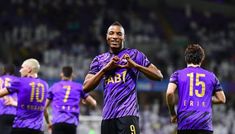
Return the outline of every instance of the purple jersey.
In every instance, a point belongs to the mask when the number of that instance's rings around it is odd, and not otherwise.
[[[4,98],[0,98],[0,110],[1,108],[0,113],[0,115],[11,114],[11,115],[15,115],[16,113],[16,107],[14,106],[8,106],[3,103],[5,102]],[[2,81],[3,79],[3,88],[8,87],[12,84],[10,83],[16,79],[18,78],[12,75],[3,75],[4,76],[1,76]],[[12,94],[7,95],[7,97],[11,97],[15,100],[17,100],[17,95],[16,93],[12,93]]]
[[[215,75],[213,73],[203,69],[200,67],[188,67],[182,70],[179,70],[172,74],[170,81],[171,83],[175,83],[177,86],[179,99],[178,104],[178,112],[177,110],[178,116],[178,130],[194,129],[195,130],[201,129],[202,130],[208,130],[213,131],[212,122],[212,97],[215,92],[223,90],[222,89],[222,88],[219,81]]]
[[[11,93],[16,92],[17,94],[18,99],[18,103],[16,115],[13,126],[15,128],[28,128],[42,131],[43,119],[43,114],[45,106],[45,102],[48,88],[48,84],[45,81],[38,78],[25,77],[21,77],[11,83],[11,86],[8,87],[8,91]]]
[[[133,68],[129,69],[125,68],[117,68],[117,69],[110,71],[105,74],[103,86],[104,86],[104,98],[103,115],[103,119],[109,119],[122,117],[127,116],[139,116],[139,108],[137,100],[137,98],[136,83],[139,75],[139,71],[137,69]],[[151,64],[150,62],[145,55],[141,52],[135,49],[123,49],[116,55],[112,53],[108,52],[102,54],[95,57],[91,63],[89,73],[91,74],[95,74],[101,70],[114,56],[118,56],[120,58],[125,54],[129,54],[129,55],[133,61],[140,65],[147,67]],[[127,61],[124,59],[120,61],[120,65],[126,64]]]
[[[78,125],[79,110],[79,106],[80,98],[86,99],[85,98],[89,95],[85,93],[84,93],[82,89],[82,85],[79,83],[78,83],[71,81],[61,80],[61,81],[56,83],[51,87],[47,98],[52,101],[52,113],[53,117],[52,122],[53,124],[58,123],[66,123],[71,124]]]

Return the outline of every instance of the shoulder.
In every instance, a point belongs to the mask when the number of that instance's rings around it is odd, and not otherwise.
[[[125,48],[124,53],[129,54],[131,56],[137,57],[142,56],[144,56],[144,53],[138,50],[139,49],[131,48]]]
[[[47,86],[48,88],[48,84],[47,81],[39,78],[38,77],[38,81],[43,84]]]
[[[139,50],[134,48],[125,48],[124,52],[125,51],[129,53],[143,53]]]
[[[96,56],[94,59],[102,60],[107,58],[111,55],[110,54],[109,52],[104,52],[106,53],[102,53]]]
[[[214,73],[213,72],[203,68],[201,68],[207,76],[208,75],[209,75],[213,77],[216,77]]]
[[[82,87],[82,84],[79,82],[75,81],[71,81],[72,85],[79,87]]]

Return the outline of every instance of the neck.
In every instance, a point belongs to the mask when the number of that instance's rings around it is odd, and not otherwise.
[[[38,76],[39,75],[35,73],[33,74],[28,74],[27,77],[37,78]]]
[[[124,47],[120,48],[110,48],[110,52],[114,54],[118,54],[123,48]]]
[[[62,80],[66,80],[71,81],[73,79],[68,77],[63,77]]]
[[[187,64],[187,67],[200,67],[200,64]]]

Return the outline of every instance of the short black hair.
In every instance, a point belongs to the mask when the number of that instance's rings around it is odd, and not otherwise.
[[[114,26],[112,25],[123,27],[120,22],[116,21],[112,23],[111,26]]]
[[[65,66],[62,68],[62,72],[65,77],[71,77],[73,72],[73,70],[71,66]]]
[[[188,46],[185,51],[185,60],[187,64],[198,64],[202,63],[205,57],[204,49],[198,44],[192,44],[188,45]]]
[[[6,64],[3,68],[3,75],[9,74],[10,75],[15,75],[15,65],[11,64]]]

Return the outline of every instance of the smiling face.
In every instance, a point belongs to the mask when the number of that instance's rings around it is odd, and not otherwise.
[[[125,37],[124,28],[122,26],[116,25],[111,25],[108,30],[107,33],[107,37],[106,35],[107,42],[109,46],[111,52],[115,52],[114,53],[119,51],[124,47],[124,43]]]

